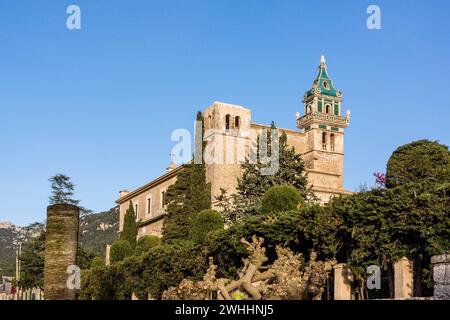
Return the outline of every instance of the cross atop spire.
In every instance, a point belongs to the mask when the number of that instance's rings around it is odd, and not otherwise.
[[[326,65],[325,56],[322,54],[320,58],[320,64],[321,66],[325,66]]]

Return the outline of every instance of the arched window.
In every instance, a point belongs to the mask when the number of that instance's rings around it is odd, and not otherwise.
[[[335,136],[336,135],[332,134],[330,136],[330,145],[331,151],[335,151]]]
[[[205,127],[207,128],[211,128],[212,126],[212,119],[211,115],[209,115],[206,122]]]
[[[331,109],[331,107],[328,103],[325,107],[326,108],[326,112],[327,114],[330,113]]]
[[[308,113],[312,113],[312,109],[311,105],[308,105],[307,110]]]
[[[230,129],[230,116],[228,113],[225,118],[225,129],[228,130]]]
[[[235,118],[235,128],[238,129],[240,128],[240,118],[241,117],[237,116]]]
[[[322,135],[322,149],[325,150],[327,149],[326,144],[327,146],[327,136],[326,132],[323,132]]]

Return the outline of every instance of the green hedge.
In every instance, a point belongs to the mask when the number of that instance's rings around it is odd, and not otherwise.
[[[82,287],[79,295],[80,299],[97,300],[125,300],[130,299],[133,292],[137,295],[139,299],[147,299],[149,296],[157,299],[161,297],[162,293],[170,287],[178,285],[184,278],[192,278],[198,280],[202,278],[203,274],[207,267],[206,252],[198,245],[190,241],[178,241],[171,244],[163,244],[152,248],[147,252],[139,256],[131,256],[126,258],[122,261],[106,267],[93,268],[82,274]]]
[[[299,191],[293,187],[288,185],[280,185],[278,186],[274,186],[268,189],[265,193],[262,200],[262,205],[261,212],[264,213],[280,212],[293,210],[298,208],[300,203],[302,202],[302,198]]]
[[[119,262],[132,255],[133,254],[133,250],[131,244],[126,240],[117,240],[111,245],[110,254],[110,259],[111,263],[114,263]]]
[[[161,244],[161,240],[159,237],[155,236],[143,236],[138,239],[135,250],[135,255],[140,255],[144,253],[149,251],[152,248],[157,246]]]
[[[192,221],[192,226],[190,232],[190,236],[191,240],[199,244],[203,244],[206,238],[211,231],[218,230],[222,230],[224,227],[224,222],[222,218],[220,213],[214,210],[208,209],[200,212],[195,215]]]

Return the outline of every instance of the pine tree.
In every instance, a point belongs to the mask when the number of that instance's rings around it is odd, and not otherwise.
[[[176,182],[167,189],[165,200],[165,204],[167,204],[167,215],[164,220],[163,235],[163,242],[169,242],[181,239],[187,239],[189,235],[190,226],[193,215],[203,210],[211,208],[211,188],[209,183],[206,183],[206,171],[204,161],[200,164],[189,163],[185,165],[183,169],[178,176]],[[197,115],[197,120],[203,121],[200,111]],[[202,143],[202,150],[206,146]]]
[[[73,199],[74,192],[75,186],[71,181],[70,177],[63,174],[58,174],[48,179],[51,183],[51,188],[52,192],[49,198],[49,205],[60,204],[67,204],[77,206],[79,207],[81,215],[86,215],[92,213],[92,211],[79,205],[80,201]]]
[[[48,179],[51,183],[51,187],[52,193],[50,197],[49,196],[49,201],[50,205],[59,204],[68,204],[78,206],[80,201],[72,198],[74,193],[74,189],[75,185],[71,182],[69,177],[63,174],[58,174]]]
[[[311,189],[307,184],[308,182],[304,163],[300,156],[293,147],[289,147],[287,143],[287,136],[284,131],[279,138],[279,170],[273,175],[262,175],[261,170],[271,164],[263,164],[259,156],[260,142],[258,138],[256,145],[257,159],[256,163],[252,163],[248,158],[242,166],[243,172],[242,177],[238,179],[237,186],[237,193],[232,196],[234,205],[232,209],[227,214],[225,211],[225,218],[230,224],[246,216],[258,214],[261,208],[261,201],[266,191],[271,187],[277,185],[289,185],[295,187],[300,193],[305,200],[314,200],[315,197]],[[267,155],[270,156],[272,151],[271,131],[267,130]],[[271,130],[277,130],[275,125],[272,121]]]
[[[45,233],[43,230],[38,237],[31,239],[24,243],[23,250],[19,258],[21,263],[21,269],[20,280],[18,286],[22,288],[39,288],[43,289],[44,260],[45,240]]]
[[[123,229],[120,235],[120,240],[124,240],[128,241],[131,245],[132,248],[134,248],[136,244],[136,242],[138,227],[136,220],[136,214],[133,207],[131,200],[129,206],[127,210],[124,218],[124,222]]]

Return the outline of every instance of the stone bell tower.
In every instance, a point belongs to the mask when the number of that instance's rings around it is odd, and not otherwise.
[[[306,136],[306,143],[303,156],[308,172],[309,181],[313,184],[313,188],[316,194],[323,202],[327,202],[331,196],[341,193],[343,190],[343,170],[344,148],[344,129],[349,125],[350,119],[350,113],[348,110],[345,116],[342,115],[342,92],[335,88],[333,82],[329,76],[324,56],[322,55],[320,61],[318,76],[314,81],[311,89],[304,94],[304,116],[297,115],[297,126]]]

